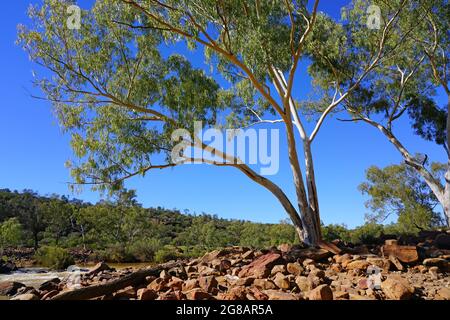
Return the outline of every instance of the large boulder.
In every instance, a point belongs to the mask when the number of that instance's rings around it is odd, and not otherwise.
[[[41,284],[38,289],[40,290],[38,291],[48,291],[59,290],[59,285],[61,281],[59,278],[54,278],[52,279],[47,281]]]
[[[7,281],[5,282],[0,282],[0,296],[11,296],[15,295],[20,288],[25,287],[27,287],[23,284],[18,282],[11,281]]]
[[[200,288],[209,293],[211,293],[215,287],[216,289],[218,285],[218,282],[214,276],[205,276],[203,277],[198,278],[198,283]]]
[[[17,266],[12,262],[8,261],[9,262],[2,262],[0,258],[0,274],[8,274],[12,272],[17,270]]]
[[[450,270],[450,264],[446,259],[438,258],[428,258],[423,261],[423,265],[427,266],[428,267],[437,267],[442,271],[446,272]]]
[[[394,256],[400,261],[404,263],[416,263],[419,259],[418,251],[416,246],[405,246],[397,245],[396,242],[391,242],[388,240],[385,245],[381,249],[382,253],[385,257]]]
[[[284,275],[281,273],[277,273],[274,278],[273,281],[276,285],[279,288],[285,290],[289,290],[291,286],[291,284],[288,277]]]
[[[146,288],[142,288],[142,289],[137,290],[137,299],[140,300],[146,300],[146,301],[150,300],[154,300],[158,298],[158,296],[157,292],[151,289]]]
[[[263,255],[258,258],[248,265],[242,268],[238,275],[240,278],[245,277],[253,276],[256,278],[264,278],[269,276],[271,272],[272,267],[277,264],[281,263],[281,258],[280,254],[274,253],[269,253],[264,255]]]
[[[414,293],[414,287],[412,287],[408,280],[399,276],[391,276],[381,283],[381,288],[386,295],[387,299],[396,300],[407,300],[411,298]]]
[[[442,249],[450,250],[450,234],[444,234],[444,233],[436,236],[434,243],[437,248]]]
[[[328,285],[324,284],[322,284],[317,287],[309,292],[308,296],[309,300],[333,300],[333,293],[331,289]]]
[[[446,287],[439,289],[436,295],[437,299],[442,300],[450,300],[450,288]]]
[[[103,271],[114,271],[114,269],[110,267],[104,262],[100,262],[94,266],[87,274],[89,276],[97,275],[99,273]]]

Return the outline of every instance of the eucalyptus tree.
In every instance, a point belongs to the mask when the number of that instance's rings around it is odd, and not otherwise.
[[[405,1],[404,14],[400,15],[397,26],[392,32],[391,39],[403,39],[398,45],[391,46],[391,50],[396,53],[380,60],[376,69],[347,97],[342,105],[352,118],[345,121],[366,123],[380,131],[399,152],[407,164],[420,175],[432,191],[444,210],[448,224],[450,220],[450,118],[449,61],[450,44],[449,39],[450,6],[447,0]],[[367,15],[365,9],[368,1],[357,0],[345,11],[352,33],[359,33],[358,41],[349,44],[348,50],[342,52],[340,63],[345,71],[338,70],[341,84],[354,79],[354,74],[362,60],[360,52],[373,51],[378,36],[355,22]],[[417,156],[411,152],[394,132],[395,125],[405,117],[409,118],[413,132],[427,140],[431,141],[442,147],[443,155],[447,160],[445,175],[439,176],[433,172],[428,157],[423,150],[416,150],[422,152]],[[379,6],[382,18],[388,19],[389,13],[397,1],[380,1],[370,1],[370,3]],[[330,66],[320,75],[325,79],[337,79],[333,69]],[[447,97],[446,103],[439,104],[440,91]],[[327,84],[323,88],[328,89]]]
[[[397,226],[406,232],[418,231],[421,229],[430,229],[438,226],[442,226],[442,221],[441,216],[434,210],[438,203],[436,197],[426,183],[412,167],[405,164],[399,165],[391,165],[384,168],[379,168],[375,166],[370,167],[366,173],[366,181],[359,186],[359,190],[369,198],[365,206],[372,211],[366,217],[368,221],[379,223],[385,222],[389,217],[393,215],[398,217]],[[444,171],[444,165],[437,163],[432,163],[432,173],[437,176],[443,175]]]
[[[230,154],[194,139],[190,142],[193,147],[221,158],[222,163],[203,159],[205,163],[236,168],[253,181],[270,191],[279,201],[288,214],[301,240],[310,245],[321,244],[320,217],[312,151],[312,145],[327,118],[378,65],[381,59],[392,53],[386,46],[392,47],[398,38],[391,39],[390,35],[397,26],[405,2],[393,4],[388,18],[379,30],[372,30],[374,51],[361,53],[359,63],[353,67],[354,79],[347,82],[344,91],[337,82],[311,101],[299,101],[298,89],[303,85],[299,63],[312,61],[308,70],[320,83],[324,63],[319,57],[325,55],[333,68],[341,68],[339,57],[347,42],[362,35],[318,11],[319,1],[265,0],[188,0],[98,0],[90,10],[82,10],[80,28],[69,28],[66,23],[69,1],[45,0],[42,6],[30,8],[31,25],[20,27],[19,42],[29,53],[32,60],[51,71],[51,76],[37,81],[54,106],[62,127],[72,134],[72,145],[78,160],[69,164],[76,184],[92,184],[95,189],[121,188],[127,178],[145,174],[150,170],[174,167],[192,159],[173,161],[170,155],[174,145],[170,134],[177,128],[187,129],[195,138],[194,120],[201,120],[205,128],[214,126],[243,127],[281,123],[286,132],[288,155],[296,197],[294,205],[282,188]],[[214,78],[206,75],[203,69],[193,67],[187,58],[175,53],[183,45],[198,52],[204,50],[203,61],[214,70]],[[311,125],[313,129],[308,133],[305,125],[312,107],[321,115]],[[164,163],[157,163],[155,155],[166,155]],[[300,159],[305,163],[303,172]]]

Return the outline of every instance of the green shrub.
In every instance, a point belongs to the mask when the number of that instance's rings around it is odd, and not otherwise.
[[[114,244],[115,245],[110,245],[106,248],[105,249],[96,251],[97,253],[98,259],[101,260],[108,262],[119,263],[129,263],[136,262],[136,260],[122,245]]]
[[[133,257],[136,261],[143,262],[150,262],[154,261],[156,252],[162,248],[162,245],[159,239],[143,239],[135,242],[128,246],[126,249],[128,255]]]
[[[351,231],[351,242],[356,244],[360,243],[365,244],[376,243],[378,238],[384,233],[384,230],[383,225],[375,223],[367,223]]]
[[[12,218],[0,223],[0,251],[3,247],[10,246],[16,246],[20,244],[23,237],[23,233],[22,226],[19,222],[17,218]]]
[[[35,256],[36,260],[40,265],[53,269],[59,270],[67,268],[69,266],[74,264],[74,259],[67,250],[59,247],[53,246],[43,246],[36,252]]]
[[[182,253],[180,253],[178,249],[175,247],[170,246],[166,246],[156,252],[155,254],[154,261],[157,263],[161,263],[173,260],[181,259],[187,257]]]
[[[322,232],[324,240],[328,241],[332,241],[336,239],[338,239],[342,241],[348,242],[352,239],[351,238],[350,232],[345,225],[331,224],[326,226],[322,226]]]

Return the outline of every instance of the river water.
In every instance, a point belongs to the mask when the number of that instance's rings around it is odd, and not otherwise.
[[[69,275],[69,273],[67,270],[63,271],[59,271],[51,270],[44,268],[36,267],[31,268],[22,268],[10,274],[0,274],[0,282],[9,281],[14,281],[22,283],[27,286],[38,288],[43,282],[56,278],[60,278],[61,280]],[[108,263],[109,266],[118,270],[129,268],[135,269],[146,268],[152,265],[149,263],[122,263],[120,264]],[[87,265],[77,265],[81,270],[81,272],[86,272],[95,265],[92,264]],[[0,296],[0,300],[4,300],[8,298]]]

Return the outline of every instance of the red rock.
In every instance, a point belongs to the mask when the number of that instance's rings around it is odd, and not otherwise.
[[[200,260],[200,261],[204,263],[208,263],[214,260],[227,254],[229,252],[226,250],[216,250],[214,251],[213,251],[204,255]]]
[[[288,263],[286,267],[287,268],[287,272],[296,276],[302,275],[301,274],[304,270],[304,268],[297,262],[293,263]]]
[[[323,260],[333,255],[330,251],[323,249],[307,248],[309,249],[305,249],[293,250],[290,253],[291,256],[301,259],[307,259],[305,258],[311,259],[314,261],[318,261]]]
[[[246,252],[242,254],[241,258],[244,259],[252,259],[254,256],[254,252],[253,250],[250,250],[246,251]]]
[[[199,287],[205,291],[210,293],[212,290],[212,289],[217,287],[218,283],[218,282],[214,276],[206,276],[198,278]]]
[[[142,288],[137,291],[137,299],[139,300],[143,300],[147,301],[150,300],[154,300],[158,298],[158,296],[157,292],[151,289],[146,288]]]
[[[230,269],[232,265],[231,261],[224,259],[222,260],[221,261],[221,262],[219,266],[219,271],[224,272]]]
[[[286,244],[282,244],[277,247],[277,249],[281,251],[281,252],[285,252],[286,253],[290,251],[291,251],[292,247],[292,245],[288,244],[284,243]]]
[[[224,300],[247,300],[247,291],[245,287],[241,286],[237,287],[234,287],[229,290],[225,295],[223,299]]]
[[[351,255],[346,253],[347,254],[341,255],[335,255],[334,258],[336,262],[337,263],[341,264],[345,262],[345,261],[349,261],[348,262],[352,260],[354,258]]]
[[[179,300],[177,294],[174,292],[169,291],[169,292],[162,293],[157,299],[158,300],[170,301]]]
[[[277,287],[284,290],[289,290],[290,286],[291,286],[288,277],[287,277],[281,273],[277,273],[273,280]]]
[[[356,269],[361,270],[366,270],[370,265],[370,263],[365,260],[355,260],[350,262],[346,265],[346,269],[348,270],[352,270]]]
[[[249,294],[251,294],[254,298],[256,300],[268,300],[268,296],[261,291],[257,288],[254,287],[249,289]]]
[[[414,292],[414,288],[409,284],[408,280],[399,276],[391,276],[381,283],[381,288],[385,294],[388,299],[395,300],[407,300],[411,298]]]
[[[189,291],[196,288],[199,288],[199,283],[197,279],[189,279],[184,282],[182,286],[182,291]]]
[[[437,298],[441,300],[450,300],[450,288],[446,287],[439,289],[436,295]]]
[[[151,289],[157,292],[163,291],[167,289],[167,286],[166,288],[167,283],[164,279],[160,278],[157,278],[146,287],[149,289]]]
[[[100,262],[96,264],[87,274],[89,276],[97,275],[99,273],[103,271],[113,271],[114,269],[110,267],[104,262]]]
[[[333,296],[334,298],[334,300],[348,300],[349,298],[350,297],[348,292],[342,291],[336,291]]]
[[[323,284],[312,290],[308,293],[309,300],[333,300],[333,293],[331,289],[328,285],[324,284]]]
[[[239,273],[239,277],[246,277],[253,276],[257,278],[263,278],[269,276],[271,270],[273,266],[280,262],[281,258],[280,254],[274,253],[268,253],[258,258],[248,265],[242,268],[242,269]]]
[[[5,282],[0,282],[0,295],[6,296],[10,296],[15,295],[20,288],[25,287],[25,285],[21,283],[12,281],[7,281]]]
[[[284,265],[275,265],[272,269],[271,271],[271,275],[276,275],[277,273],[281,273],[285,274],[286,272],[286,266]]]
[[[181,290],[183,285],[184,281],[176,277],[172,277],[172,280],[167,284],[167,288],[168,287],[174,290]]]
[[[185,293],[187,299],[190,300],[209,300],[213,297],[208,293],[199,288],[195,288]]]
[[[247,277],[245,278],[241,278],[235,282],[235,285],[240,286],[249,286],[253,284],[255,280],[255,278],[253,277]]]
[[[276,286],[271,280],[267,279],[255,279],[253,283],[254,286],[258,288],[260,288],[264,290],[276,289],[277,288]]]
[[[404,263],[413,263],[417,262],[419,258],[416,246],[403,246],[397,245],[393,244],[395,245],[384,245],[381,249],[383,255],[387,257],[392,256],[396,257],[398,260]]]
[[[295,294],[285,292],[276,290],[265,290],[263,293],[268,296],[268,300],[300,300],[300,296]]]
[[[368,280],[367,278],[363,278],[358,281],[358,288],[361,289],[365,290],[368,289],[368,284],[369,286]]]
[[[390,257],[389,255],[389,260],[395,267],[398,271],[403,271],[404,269],[403,265],[401,263],[398,258],[392,255]]]

